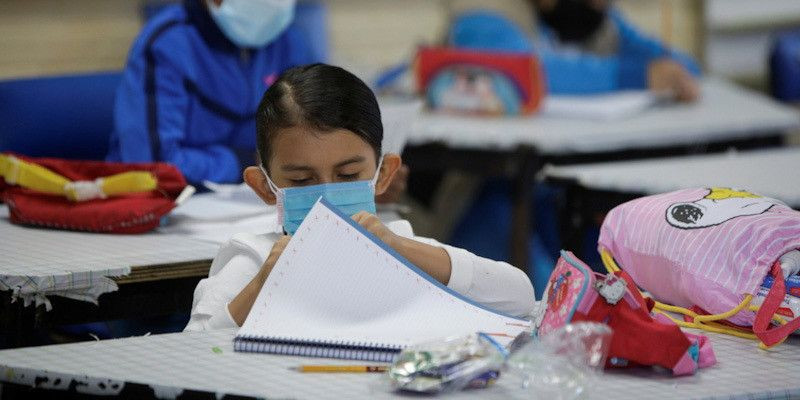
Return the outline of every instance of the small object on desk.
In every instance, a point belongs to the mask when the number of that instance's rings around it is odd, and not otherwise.
[[[175,204],[177,205],[181,205],[182,204],[193,195],[194,195],[197,191],[195,187],[191,185],[187,185],[181,192],[175,200]]]
[[[392,387],[402,391],[424,393],[436,393],[459,390],[465,388],[483,388],[493,383],[499,378],[501,369],[508,354],[506,349],[485,333],[477,333],[462,337],[450,338],[417,345],[403,351],[389,368],[389,379]]]
[[[625,280],[617,277],[616,275],[606,275],[605,278],[597,279],[594,284],[594,287],[601,296],[605,299],[608,304],[615,305],[624,297],[627,289],[627,285]]]
[[[522,379],[521,388],[535,392],[537,397],[546,398],[576,398],[586,391],[587,387],[591,385],[591,377],[601,373],[609,351],[612,334],[612,330],[607,325],[595,322],[578,322],[568,324],[534,340],[530,340],[511,353],[506,364],[510,375],[516,375]]]
[[[215,346],[211,348],[212,352],[214,352],[216,354],[222,354],[223,352],[221,348],[217,346]]]
[[[302,365],[294,369],[299,372],[308,373],[381,373],[388,371],[388,366],[380,365],[306,365]]]

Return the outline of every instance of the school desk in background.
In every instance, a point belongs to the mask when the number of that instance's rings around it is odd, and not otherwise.
[[[797,176],[787,172],[800,170],[800,147],[787,147],[670,157],[585,164],[561,165],[549,165],[544,168],[543,174],[549,182],[565,189],[563,204],[560,217],[563,247],[571,249],[585,261],[597,259],[589,265],[603,270],[596,248],[599,225],[595,215],[604,215],[615,206],[642,196],[677,190],[688,187],[702,187],[719,186],[745,188],[765,196],[782,200],[795,209],[800,209],[800,187],[796,184]]]

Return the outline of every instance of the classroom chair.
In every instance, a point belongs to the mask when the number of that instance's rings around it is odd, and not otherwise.
[[[770,71],[770,85],[773,96],[782,101],[789,102],[796,102],[800,101],[800,30],[795,30],[778,34],[774,39],[769,61]]]
[[[328,21],[329,12],[328,7],[323,1],[315,0],[302,0],[297,3],[295,10],[295,19],[294,24],[306,34],[310,47],[309,51],[321,62],[329,62],[330,53]]]
[[[0,82],[0,151],[10,151],[34,157],[55,157],[73,159],[104,159],[108,149],[110,134],[113,128],[113,106],[116,89],[121,79],[120,72],[100,72],[85,74],[5,80]]]

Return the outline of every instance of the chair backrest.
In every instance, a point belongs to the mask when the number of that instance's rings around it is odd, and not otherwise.
[[[11,151],[34,157],[56,157],[74,159],[104,159],[108,149],[110,134],[113,128],[113,107],[116,89],[121,80],[121,72],[102,72],[98,73],[0,81],[0,151]]]
[[[321,62],[328,62],[330,57],[329,26],[328,22],[329,16],[328,6],[324,2],[317,0],[302,0],[297,3],[295,10],[295,17],[294,24],[308,36],[308,40],[311,47],[310,52]]]
[[[789,102],[796,102],[800,101],[800,30],[780,32],[773,40],[769,61],[770,71],[770,84],[772,93],[778,100]]]

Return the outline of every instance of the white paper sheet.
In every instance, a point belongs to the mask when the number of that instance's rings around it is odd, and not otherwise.
[[[249,187],[245,187],[246,191],[242,189],[235,189],[213,193],[204,193],[195,195],[185,201],[170,214],[172,218],[180,219],[184,218],[194,221],[227,221],[254,216],[265,213],[268,207]]]
[[[624,91],[606,94],[573,96],[561,95],[551,95],[544,100],[543,115],[558,117],[603,120],[612,120],[634,115],[645,110],[658,102],[660,97],[649,91],[643,90],[639,91]]]

